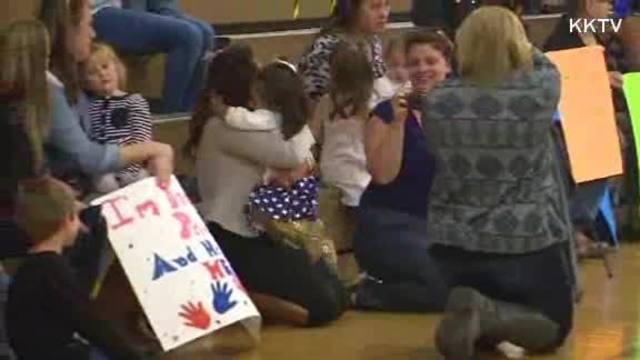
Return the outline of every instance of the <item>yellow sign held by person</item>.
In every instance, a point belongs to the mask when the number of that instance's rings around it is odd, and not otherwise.
[[[624,90],[630,114],[630,121],[632,125],[634,138],[636,146],[637,159],[640,159],[640,141],[640,73],[631,73],[624,76]],[[640,161],[638,164],[640,170]]]
[[[604,56],[604,49],[598,46],[551,52],[547,54],[560,71],[562,80],[562,92],[559,106],[573,177],[576,183],[581,183],[616,176],[623,173],[622,157],[609,78]]]

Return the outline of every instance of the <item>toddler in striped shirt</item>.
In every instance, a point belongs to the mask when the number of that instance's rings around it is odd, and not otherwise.
[[[146,142],[152,140],[152,122],[148,102],[139,94],[130,94],[120,90],[126,86],[126,69],[112,48],[103,44],[94,44],[91,55],[85,66],[85,86],[89,100],[88,110],[90,121],[85,125],[85,129],[92,141],[105,144],[129,145]],[[149,176],[145,169],[139,165],[132,165],[120,171],[99,176],[93,180],[94,191],[103,194],[108,193]]]

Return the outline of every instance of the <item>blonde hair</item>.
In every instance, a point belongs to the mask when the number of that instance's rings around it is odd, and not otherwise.
[[[93,64],[97,64],[109,62],[113,62],[115,66],[118,78],[118,82],[120,90],[126,88],[127,78],[127,72],[125,66],[112,47],[103,43],[94,43],[92,46],[91,53],[85,65],[85,81],[87,77],[86,75]],[[85,83],[85,89],[88,85]]]
[[[456,36],[458,66],[460,75],[465,79],[482,86],[490,86],[499,83],[515,72],[522,70],[531,70],[533,66],[533,47],[529,41],[522,23],[513,12],[503,7],[495,6],[484,6],[475,11],[466,18],[458,30]]]
[[[65,221],[72,217],[77,216],[77,211],[74,196],[69,186],[58,180],[48,177],[44,177],[22,181],[19,187],[16,200],[15,219],[18,224],[29,236],[32,243],[36,244],[45,240],[55,235],[61,228]]]
[[[0,31],[0,95],[17,106],[25,133],[29,140],[32,152],[33,163],[31,164],[34,170],[40,169],[44,162],[44,154],[43,143],[48,135],[49,127],[49,105],[47,77],[49,50],[49,38],[46,28],[41,22],[34,20],[23,20],[10,23]]]

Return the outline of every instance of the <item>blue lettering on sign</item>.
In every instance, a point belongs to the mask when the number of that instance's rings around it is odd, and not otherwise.
[[[190,247],[187,247],[188,252],[186,256],[187,257],[180,257],[174,260],[173,261],[178,265],[183,268],[187,266],[191,263],[195,263],[199,261],[198,260]]]
[[[154,255],[154,270],[153,281],[158,280],[166,274],[171,273],[178,270],[168,262],[155,253]]]
[[[204,240],[206,241],[201,241],[201,243],[205,250],[209,255],[211,257],[216,257],[221,255],[219,250],[213,243],[208,240]]]

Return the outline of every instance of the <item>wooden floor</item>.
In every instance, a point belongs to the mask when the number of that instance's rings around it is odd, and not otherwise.
[[[187,359],[192,360],[209,359],[268,360],[295,359],[322,360],[360,359],[365,360],[440,359],[433,345],[432,336],[439,319],[439,315],[407,315],[351,312],[330,326],[319,329],[299,329],[277,326],[266,326],[263,331],[261,343],[253,349],[248,349],[247,339],[239,328],[234,328],[220,334],[167,355],[165,359]],[[615,276],[612,280],[607,279],[602,263],[598,261],[582,265],[582,273],[586,291],[582,303],[577,307],[574,333],[564,347],[555,354],[544,356],[531,356],[526,359],[555,360],[601,360],[640,359],[639,337],[640,323],[639,300],[640,280],[640,245],[625,245],[613,260]],[[501,359],[490,354],[483,354],[477,359]],[[203,350],[212,346],[214,350],[205,355]],[[240,351],[243,346],[246,350]]]

